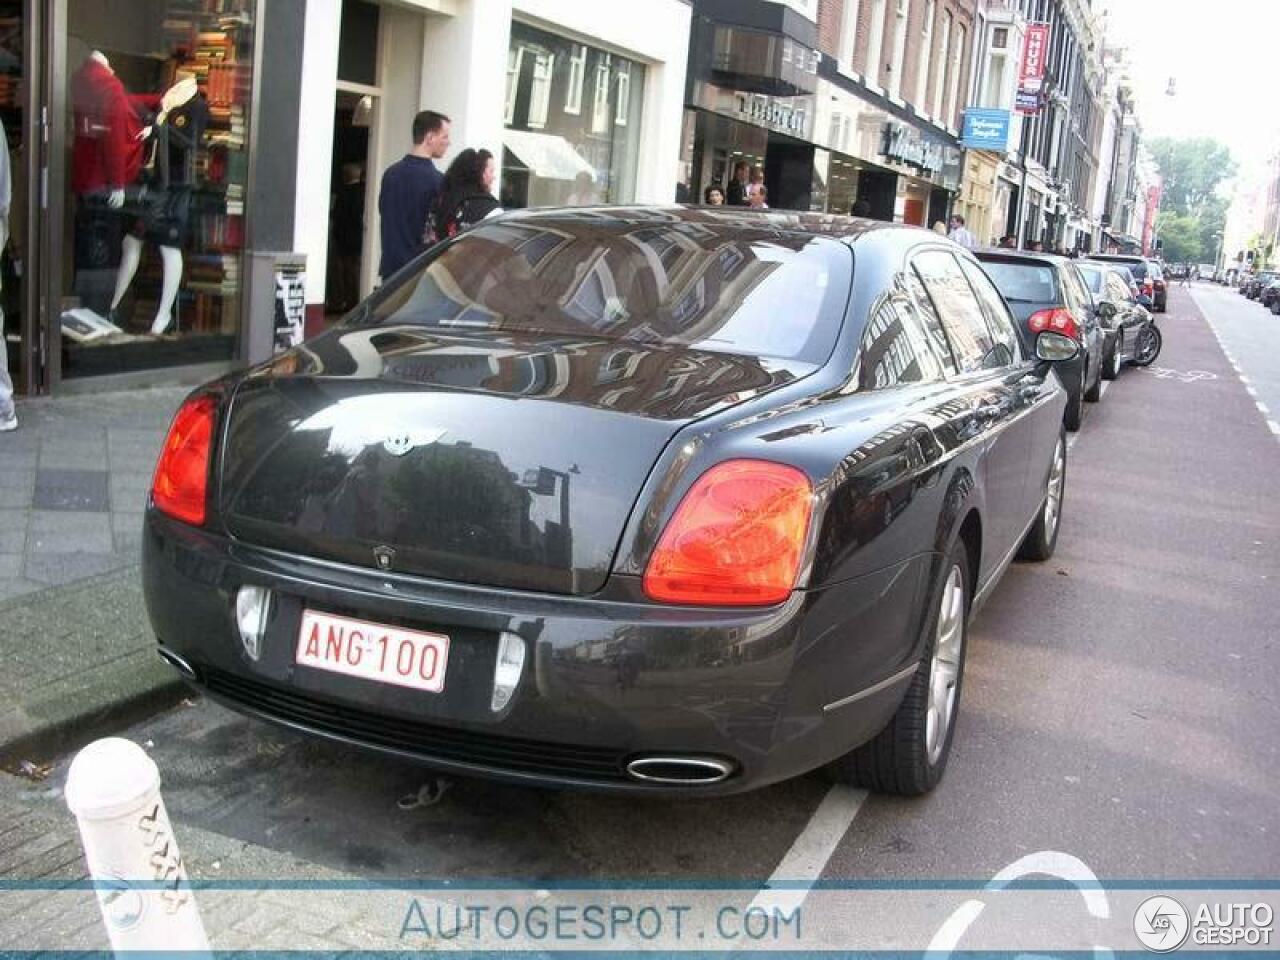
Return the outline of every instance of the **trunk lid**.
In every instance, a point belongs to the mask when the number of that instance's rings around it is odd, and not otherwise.
[[[290,352],[243,382],[233,398],[220,460],[219,509],[230,534],[244,541],[344,563],[454,581],[560,593],[589,594],[602,587],[636,497],[667,442],[686,423],[813,372],[813,366],[712,352],[605,341],[456,337],[413,328],[337,329]]]

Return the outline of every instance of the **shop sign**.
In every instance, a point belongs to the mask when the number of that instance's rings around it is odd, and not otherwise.
[[[741,119],[772,130],[805,137],[807,129],[808,111],[802,106],[798,106],[785,100],[757,94],[738,93],[736,97],[737,114]]]
[[[1008,149],[1011,115],[1009,110],[981,108],[970,108],[965,110],[962,134],[962,145],[967,148],[1003,152]]]
[[[881,152],[886,158],[914,167],[923,172],[937,176],[943,171],[946,159],[942,144],[925,140],[917,136],[913,136],[908,128],[902,125],[890,122],[884,126],[884,145]]]
[[[1015,106],[1018,112],[1026,114],[1034,114],[1038,112],[1040,108],[1040,93],[1033,91],[1018,90],[1016,94],[1015,102]]]
[[[1049,43],[1049,23],[1036,22],[1028,25],[1024,41],[1015,106],[1018,111],[1024,113],[1036,113],[1040,107],[1039,95],[1042,88]]]

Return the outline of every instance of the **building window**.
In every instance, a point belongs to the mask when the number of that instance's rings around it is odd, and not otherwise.
[[[904,66],[910,4],[910,0],[895,0],[894,33],[894,43],[890,77],[888,81],[888,91],[891,99],[901,100],[902,84],[902,74]]]
[[[535,57],[532,79],[528,125],[533,128],[545,127],[549,110],[554,60],[554,56],[545,52],[536,52]]]
[[[868,82],[878,86],[880,81],[882,70],[883,43],[886,26],[886,14],[887,0],[873,0],[868,51],[865,72],[865,78]]]
[[[964,25],[958,25],[956,40],[953,56],[950,81],[946,106],[946,113],[943,122],[946,126],[952,126],[955,122],[959,81],[963,64],[964,51],[967,33]]]
[[[617,72],[617,104],[615,116],[615,123],[619,126],[626,126],[630,102],[630,65],[626,63],[620,63]]]
[[[841,69],[848,73],[854,72],[854,57],[857,35],[857,27],[860,4],[860,0],[845,0],[841,25],[839,45],[839,64]]]
[[[569,78],[566,91],[565,113],[573,115],[580,114],[586,70],[587,50],[586,45],[574,44],[573,52],[569,59]]]
[[[926,0],[925,14],[921,35],[921,45],[918,60],[915,95],[914,102],[921,111],[928,111],[927,91],[933,43],[933,27],[936,11],[936,0]]]
[[[942,29],[939,48],[939,52],[936,62],[933,87],[934,93],[931,111],[935,118],[941,118],[944,101],[945,84],[947,77],[947,65],[950,54],[950,42],[952,29],[953,15],[949,10],[943,10]]]
[[[1006,79],[1007,57],[1005,52],[993,49],[989,57],[985,85],[980,103],[982,107],[999,108],[1004,107],[1004,95]]]
[[[638,171],[645,71],[645,64],[516,21],[512,23],[508,64],[501,202],[505,208],[558,205],[581,206],[634,201]]]
[[[610,74],[610,54],[605,54],[597,59],[593,106],[592,133],[603,133],[608,129]]]

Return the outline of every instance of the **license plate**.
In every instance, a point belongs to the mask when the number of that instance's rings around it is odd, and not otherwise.
[[[296,654],[297,664],[345,675],[436,693],[443,691],[450,640],[448,636],[405,629],[307,610],[303,614]]]

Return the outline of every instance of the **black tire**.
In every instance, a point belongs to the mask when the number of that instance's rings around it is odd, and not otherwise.
[[[1118,335],[1104,361],[1101,377],[1106,380],[1115,380],[1119,375],[1122,365],[1120,335]]]
[[[1064,425],[1067,430],[1074,432],[1080,430],[1084,417],[1083,376],[1077,389],[1068,391],[1068,404],[1064,414]]]
[[[925,644],[921,663],[891,721],[875,738],[828,764],[824,769],[827,776],[836,782],[857,786],[880,793],[917,797],[929,792],[939,783],[945,770],[957,724],[967,650],[968,621],[972,598],[972,577],[965,543],[958,539],[942,566],[942,572],[930,598],[930,613],[924,625]],[[949,720],[939,754],[931,759],[927,737],[930,706],[930,675],[937,638],[942,602],[951,573],[959,569],[963,593],[963,604],[959,625],[961,642]]]
[[[1032,562],[1043,562],[1051,558],[1056,548],[1056,543],[1061,524],[1062,509],[1065,501],[1065,489],[1067,462],[1067,448],[1065,434],[1060,434],[1053,458],[1050,462],[1044,481],[1045,497],[1033,523],[1018,551],[1017,560]],[[1061,468],[1056,485],[1058,493],[1056,509],[1050,517],[1051,504],[1048,488],[1054,474],[1055,464],[1060,456]]]
[[[1086,402],[1095,403],[1101,399],[1102,379],[1101,371],[1093,385],[1084,391],[1083,398]]]
[[[1162,345],[1162,333],[1156,325],[1152,324],[1139,332],[1135,344],[1134,353],[1130,362],[1136,367],[1146,367],[1151,365],[1159,355]]]

